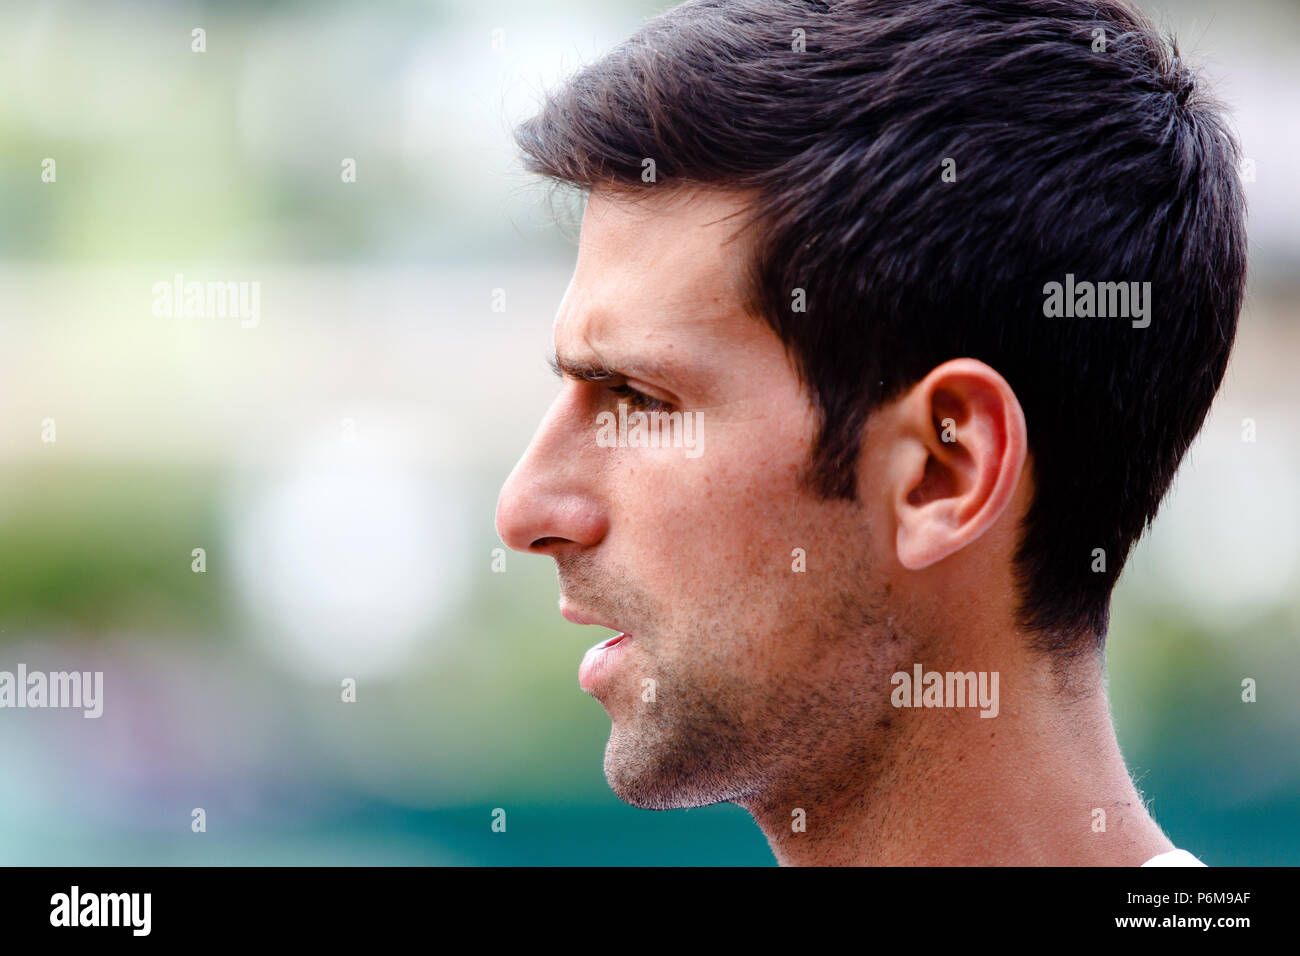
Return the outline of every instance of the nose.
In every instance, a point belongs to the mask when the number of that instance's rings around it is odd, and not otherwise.
[[[496,510],[496,531],[503,542],[513,550],[555,556],[563,551],[593,547],[602,540],[608,528],[608,513],[600,499],[598,481],[600,461],[596,460],[595,422],[588,423],[571,397],[561,394],[551,406],[527,448],[501,489]]]

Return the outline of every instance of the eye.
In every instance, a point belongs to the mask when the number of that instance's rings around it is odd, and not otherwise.
[[[641,411],[662,411],[671,408],[670,404],[645,394],[624,383],[624,384],[608,386],[609,392],[618,396],[634,409]]]

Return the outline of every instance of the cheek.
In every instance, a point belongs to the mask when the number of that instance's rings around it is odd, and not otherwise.
[[[698,459],[687,459],[679,449],[643,451],[621,463],[616,472],[610,542],[647,586],[666,581],[680,581],[692,596],[709,592],[711,582],[747,586],[791,570],[791,550],[799,546],[809,527],[811,501],[802,484],[808,445],[799,435],[741,435],[738,430],[729,436],[715,436]]]

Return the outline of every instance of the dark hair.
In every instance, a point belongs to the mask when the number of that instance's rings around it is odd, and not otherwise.
[[[1035,495],[1024,521],[1016,561],[1020,585],[1019,621],[1038,647],[1067,655],[1105,645],[1111,591],[1130,550],[1150,522],[1224,375],[1243,295],[1246,248],[1238,147],[1217,104],[1206,96],[1176,50],[1141,14],[1114,0],[691,0],[648,23],[626,43],[570,78],[515,135],[530,169],[565,184],[625,191],[687,185],[744,190],[753,196],[752,311],[771,325],[791,352],[821,421],[808,479],[826,497],[856,497],[854,468],[867,415],[949,358],[971,356],[996,368],[1015,390],[1027,420]],[[1127,319],[1048,317],[1046,285],[1071,275],[1092,282],[1151,282],[1151,326],[1138,329]],[[655,184],[641,180],[645,158],[655,160]],[[792,309],[794,289],[805,289],[806,312]],[[1093,572],[1095,548],[1105,549],[1105,571]]]

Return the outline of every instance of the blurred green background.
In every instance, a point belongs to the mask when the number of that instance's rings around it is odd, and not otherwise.
[[[493,571],[495,495],[556,389],[542,359],[573,258],[573,228],[557,228],[545,191],[519,172],[508,131],[562,75],[615,44],[662,5],[602,0],[523,2],[33,2],[0,8],[0,648],[0,670],[104,670],[105,716],[87,721],[78,711],[0,710],[0,862],[8,864],[771,864],[762,835],[735,806],[656,814],[626,807],[610,794],[600,766],[609,720],[576,686],[577,663],[594,634],[558,618],[553,562],[509,553],[503,573]],[[1295,440],[1300,346],[1300,126],[1300,9],[1289,0],[1236,2],[1229,17],[1205,2],[1144,2],[1231,103],[1252,165],[1252,282],[1237,353],[1221,398],[1154,529],[1133,558],[1118,591],[1110,643],[1110,691],[1121,744],[1155,815],[1175,842],[1211,864],[1300,864],[1300,451]],[[261,319],[156,317],[152,287],[180,273],[188,280],[260,282]],[[357,679],[357,703],[340,703],[341,678]],[[1240,702],[1242,678],[1258,680],[1258,703]],[[206,810],[207,832],[190,832],[194,807]],[[206,549],[206,573],[191,571],[193,548]],[[491,831],[493,809],[506,809],[507,832]],[[195,27],[206,30],[206,53],[190,51]],[[43,159],[56,160],[56,182],[41,181]],[[356,160],[356,183],[342,182],[343,160]]]

